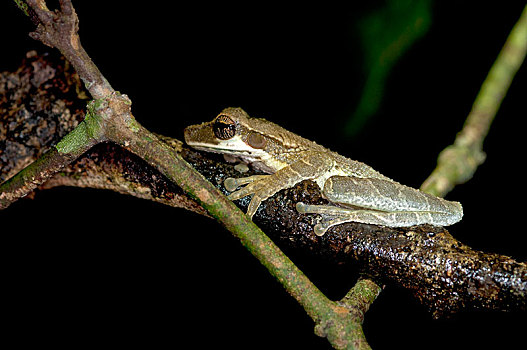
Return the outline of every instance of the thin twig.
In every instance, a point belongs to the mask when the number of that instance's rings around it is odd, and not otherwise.
[[[508,37],[502,49],[483,83],[462,129],[458,134],[453,144],[444,149],[439,155],[437,167],[421,186],[423,191],[439,196],[445,196],[455,185],[463,183],[471,179],[478,166],[486,159],[483,150],[483,143],[492,122],[508,90],[515,75],[525,58],[527,51],[527,5]]]
[[[515,75],[525,58],[527,50],[527,5],[508,37],[504,46],[489,72],[485,80],[461,131],[457,136],[453,145],[449,146],[442,151],[438,159],[438,165],[421,186],[421,190],[437,196],[443,197],[457,185],[468,181],[473,175],[477,168],[485,160],[485,155],[482,149],[484,139],[503,99]],[[381,287],[372,281],[361,280],[346,296],[342,301],[351,308],[356,310],[367,309],[380,292]],[[350,295],[356,295],[356,290],[360,290],[374,297],[365,302],[360,298],[351,298]]]
[[[82,46],[80,40],[78,33],[78,18],[73,6],[69,0],[60,0],[60,11],[50,11],[47,7],[45,1],[27,0],[26,2],[29,7],[29,11],[35,14],[33,20],[37,19],[38,23],[36,30],[29,34],[32,38],[59,50],[73,66],[85,84],[86,88],[95,99],[103,98],[114,92],[114,90],[93,62]]]
[[[322,333],[336,348],[347,348],[353,345],[359,335],[363,335],[361,326],[354,316],[344,308],[328,299],[296,266],[239,208],[208,181],[170,147],[161,141],[153,134],[136,123],[132,128],[110,128],[107,133],[109,139],[136,154],[156,168],[201,204],[207,211],[227,228],[269,271],[299,303],[316,324],[324,324]]]
[[[55,147],[48,151],[42,156],[24,169],[8,180],[0,185],[0,209],[5,209],[13,202],[27,195],[47,180],[57,172],[76,159],[98,142],[96,138],[93,138],[87,131],[90,118],[81,123],[72,131]]]

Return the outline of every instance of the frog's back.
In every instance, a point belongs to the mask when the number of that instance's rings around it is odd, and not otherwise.
[[[393,181],[364,163],[350,159],[328,149],[323,146],[289,131],[274,123],[262,118],[250,118],[250,124],[253,132],[257,132],[266,137],[270,140],[267,147],[267,152],[275,159],[290,165],[295,162],[304,158],[307,153],[315,152],[320,153],[320,157],[330,158],[334,165],[333,171],[335,174],[365,178],[375,178]]]

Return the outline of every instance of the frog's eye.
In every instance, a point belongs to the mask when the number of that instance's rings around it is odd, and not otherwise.
[[[247,141],[251,147],[259,149],[263,149],[264,148],[266,144],[266,139],[260,134],[255,132],[251,132],[248,136]]]
[[[212,127],[215,136],[219,139],[223,140],[227,140],[235,136],[236,126],[233,120],[229,116],[225,115],[219,115],[214,122]]]

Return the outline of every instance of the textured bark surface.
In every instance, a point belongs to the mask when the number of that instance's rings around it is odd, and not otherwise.
[[[282,247],[303,250],[338,262],[359,264],[364,273],[383,283],[396,283],[408,289],[437,316],[467,308],[477,308],[499,310],[525,310],[527,306],[527,266],[508,257],[476,251],[456,240],[443,228],[426,225],[401,229],[351,223],[332,228],[322,237],[315,236],[312,229],[317,217],[313,215],[300,215],[293,206],[299,201],[317,204],[325,202],[315,184],[306,180],[291,189],[282,191],[262,204],[253,220],[274,240]],[[0,74],[0,180],[6,180],[55,144],[82,119],[86,100],[78,79],[61,57],[30,55],[17,72]],[[183,194],[181,190],[141,159],[115,145],[106,143],[95,147],[51,179],[42,188],[64,185],[107,189],[189,209],[203,214],[201,207]],[[214,185],[224,190],[222,184],[226,177],[239,175],[232,165],[225,162],[221,156],[199,153],[184,147],[177,139],[161,138],[176,150]],[[242,208],[246,208],[248,197],[237,201]]]
[[[43,55],[39,57],[34,50],[27,54],[26,59],[17,71],[0,73],[0,169],[0,182],[4,181],[20,171],[54,145],[80,122],[84,117],[84,112],[88,98],[77,75],[63,57]]]

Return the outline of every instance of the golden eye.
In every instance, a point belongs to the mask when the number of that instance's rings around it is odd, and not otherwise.
[[[219,139],[223,140],[227,140],[235,136],[236,126],[233,120],[229,116],[225,115],[219,115],[216,119],[213,124],[213,131],[215,136]]]
[[[263,149],[266,145],[266,139],[260,134],[255,132],[251,132],[248,136],[247,141],[251,147],[259,149]]]

